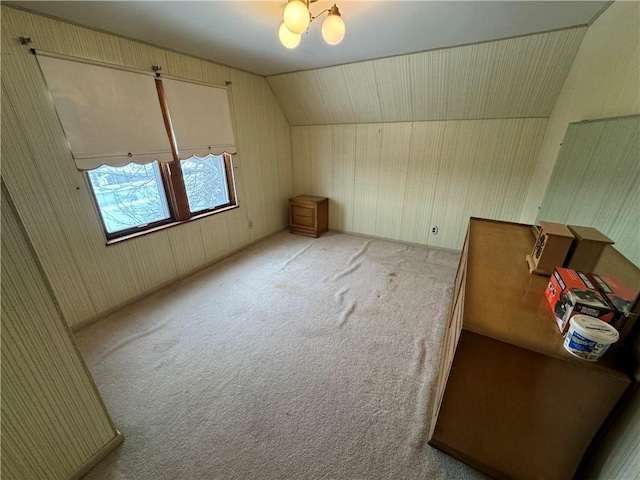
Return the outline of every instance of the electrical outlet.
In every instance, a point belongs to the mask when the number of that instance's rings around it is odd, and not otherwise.
[[[438,232],[438,227],[437,225],[433,225],[431,228],[431,233],[432,235],[436,235]]]
[[[248,228],[251,229],[253,228],[253,222],[254,221],[250,220],[248,222]]]

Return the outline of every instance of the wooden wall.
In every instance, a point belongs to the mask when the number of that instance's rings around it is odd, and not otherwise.
[[[92,379],[80,355],[43,275],[3,183],[1,203],[2,215],[2,313],[2,479],[21,479],[68,478],[99,450],[120,438],[115,429]]]
[[[294,193],[326,196],[330,198],[330,228],[400,240],[449,248],[461,248],[470,215],[516,221],[520,213],[534,160],[546,126],[546,118],[464,121],[402,122],[394,123],[292,127],[292,144],[294,183]],[[433,224],[439,226],[439,233],[433,237],[428,231]]]
[[[538,210],[542,203],[568,124],[579,121],[640,114],[640,2],[616,1],[589,27],[549,119],[549,124],[539,153],[520,221],[530,223],[536,221]],[[615,188],[615,184],[608,187]]]
[[[469,217],[478,216],[513,221],[519,219],[549,116],[586,29],[576,28],[536,35],[269,77],[268,81],[291,123],[294,193],[330,196],[330,228],[455,249],[461,248]],[[440,227],[437,236],[429,233],[432,224]]]
[[[95,316],[183,275],[249,243],[284,228],[287,224],[287,200],[292,192],[290,126],[264,78],[212,63],[15,9],[2,6],[2,121],[3,177],[66,320],[72,325]],[[35,48],[149,71],[152,64],[161,65],[165,74],[222,85],[231,80],[232,109],[238,153],[234,158],[237,190],[240,208],[107,247],[84,175],[76,170],[51,100],[33,55],[17,41],[19,36],[31,37]]]
[[[566,134],[538,216],[541,220],[594,227],[615,241],[615,248],[636,265],[640,265],[640,115],[569,124]]]
[[[538,207],[543,204],[545,193],[569,123],[604,118],[640,114],[640,2],[616,1],[590,26],[551,115],[520,221],[532,222],[538,214]],[[587,478],[612,480],[636,478],[640,475],[638,459],[640,455],[640,396],[637,392],[618,419],[589,464]],[[618,223],[637,222],[640,210],[637,180],[634,189],[628,191],[630,197],[627,205],[618,205],[618,211],[602,211],[603,215],[618,216]],[[619,187],[616,175],[603,178],[602,191],[615,192]],[[637,231],[634,237],[628,237],[637,250],[639,238]],[[629,176],[638,175],[638,164]],[[568,195],[563,202],[569,204],[573,199]],[[555,208],[563,208],[561,201]],[[611,235],[617,240],[617,232]],[[613,228],[625,227],[618,225]]]
[[[582,27],[497,41],[399,56],[307,71],[270,76],[266,78],[292,126],[307,125],[412,121],[548,117],[579,47],[586,28]]]
[[[632,396],[602,440],[598,449],[586,464],[584,480],[627,480],[640,478],[640,426],[640,388]]]

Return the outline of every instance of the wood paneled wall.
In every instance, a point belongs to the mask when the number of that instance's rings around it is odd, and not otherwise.
[[[601,442],[599,449],[586,465],[584,479],[589,480],[627,480],[640,478],[640,388],[633,395]]]
[[[571,224],[593,226],[615,241],[615,248],[636,265],[640,265],[640,115],[569,124],[544,200],[537,218],[541,220]]]
[[[546,119],[504,119],[498,120],[411,122],[347,125],[291,127],[295,194],[320,195],[330,197],[330,228],[423,244],[460,249],[470,216],[516,220],[520,213],[533,164],[546,126]],[[434,236],[429,233],[431,225],[439,225],[439,233]]]
[[[95,316],[183,275],[249,243],[285,227],[287,223],[287,200],[292,192],[290,129],[287,121],[264,78],[191,57],[7,7],[2,5],[2,125],[3,177],[64,315],[70,326]],[[231,80],[232,110],[238,153],[234,158],[236,183],[240,208],[107,247],[84,175],[76,170],[56,113],[35,59],[28,48],[18,43],[18,36],[32,37],[34,48],[150,71],[151,65],[161,65],[164,74],[222,85]]]
[[[524,222],[534,221],[545,196],[545,192],[569,124],[573,122],[620,116],[640,114],[640,2],[616,1],[590,26],[549,119],[549,124],[540,151],[523,211],[520,220]],[[640,395],[636,393],[605,438],[590,462],[585,477],[592,479],[622,480],[639,477],[640,435]],[[632,189],[627,191],[628,199],[620,206],[618,212],[609,212],[605,215],[617,216],[616,228],[625,228],[624,222],[637,222],[640,209],[640,196],[637,180]],[[609,189],[613,196],[618,192],[617,180],[613,179],[602,186],[603,190]],[[636,230],[635,239],[629,237],[638,249],[639,236]],[[639,174],[637,163],[628,177]],[[568,205],[573,199],[568,195],[564,200]],[[613,239],[618,240],[618,232],[611,233]]]
[[[528,36],[275,76],[267,78],[292,127],[292,151],[295,193],[330,196],[330,227],[336,229],[456,249],[461,248],[469,216],[478,216],[515,221],[519,219],[547,120],[586,30],[582,27]],[[432,225],[440,227],[435,237],[429,233]]]
[[[90,375],[80,355],[43,275],[3,183],[1,203],[2,215],[2,309],[2,465],[1,474],[3,479],[66,479],[76,472],[95,454],[118,436]]]
[[[640,114],[640,1],[616,1],[589,27],[549,119],[549,125],[539,153],[520,221],[524,223],[535,222],[568,125],[578,121]]]
[[[271,76],[266,78],[292,126],[307,125],[411,121],[509,118],[530,117],[549,117],[587,27],[558,31],[497,41],[393,57],[307,71]]]

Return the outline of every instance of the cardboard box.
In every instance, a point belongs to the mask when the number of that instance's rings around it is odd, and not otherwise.
[[[605,249],[609,245],[613,245],[615,242],[604,235],[595,228],[570,225],[567,227],[571,231],[575,238],[567,255],[565,261],[562,265],[567,268],[588,272],[595,269]]]
[[[614,311],[605,298],[598,292],[597,288],[584,273],[569,269],[559,267],[554,269],[545,292],[547,300],[562,334],[566,333],[569,327],[569,321],[572,316],[578,314],[585,314],[599,319],[608,323],[614,318]]]
[[[622,281],[615,277],[597,274],[587,274],[594,285],[608,301],[610,305],[614,308],[614,316],[610,324],[620,332],[623,332],[626,323],[630,315],[633,304],[635,300],[636,296]]]
[[[555,267],[563,265],[566,256],[574,240],[574,236],[568,228],[562,224],[541,221],[540,226],[539,233],[532,252],[525,257],[529,267],[530,274],[536,274],[546,276],[551,275]]]

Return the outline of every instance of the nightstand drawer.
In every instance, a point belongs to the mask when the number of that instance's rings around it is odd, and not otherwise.
[[[292,216],[307,217],[315,217],[315,212],[316,208],[314,204],[314,206],[307,206],[291,204]]]
[[[312,228],[315,226],[315,220],[314,216],[309,216],[299,215],[293,212],[292,216],[292,220],[291,225],[294,226],[302,226]]]

